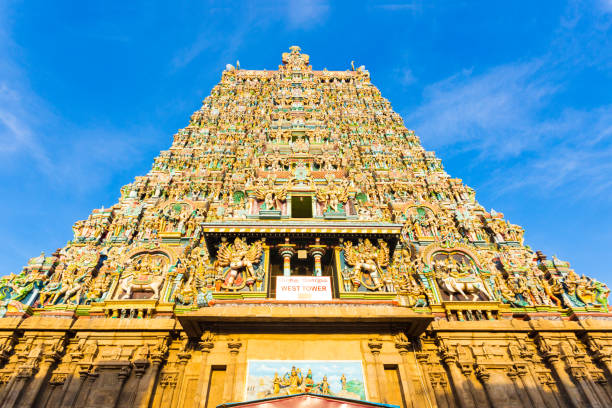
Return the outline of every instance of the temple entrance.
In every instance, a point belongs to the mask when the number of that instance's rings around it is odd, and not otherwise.
[[[387,408],[394,407],[400,408],[396,405],[383,404],[366,401],[361,401],[328,395],[312,394],[308,392],[295,395],[281,396],[257,400],[248,401],[241,403],[229,403],[218,405],[217,408],[238,408],[242,407],[263,408],[279,408],[300,407],[323,408],[364,408],[383,407]]]
[[[312,205],[312,196],[293,196],[291,200],[291,218],[313,218]]]

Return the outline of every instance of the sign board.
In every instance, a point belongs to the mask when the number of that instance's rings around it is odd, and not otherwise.
[[[331,282],[329,276],[322,277],[306,276],[276,276],[276,300],[304,300],[319,301],[332,300]]]

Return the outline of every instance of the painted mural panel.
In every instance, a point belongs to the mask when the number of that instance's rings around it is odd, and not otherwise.
[[[248,364],[247,379],[246,399],[250,400],[308,392],[355,399],[360,400],[366,400],[366,392],[361,361],[336,361],[290,360],[286,361],[270,360],[249,360]]]

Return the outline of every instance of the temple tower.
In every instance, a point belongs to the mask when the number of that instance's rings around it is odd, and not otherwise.
[[[474,190],[447,174],[435,153],[426,150],[371,81],[364,66],[341,71],[313,70],[308,57],[295,45],[283,55],[279,70],[248,70],[227,65],[219,81],[169,147],[156,158],[150,171],[122,188],[118,202],[110,208],[97,209],[73,226],[74,238],[55,253],[32,258],[21,272],[0,280],[0,405],[9,407],[207,407],[270,398],[268,404],[283,406],[293,394],[317,394],[299,397],[313,406],[393,404],[405,407],[602,407],[612,405],[612,331],[605,284],[574,272],[566,262],[537,253],[524,244],[523,229],[477,203]]]

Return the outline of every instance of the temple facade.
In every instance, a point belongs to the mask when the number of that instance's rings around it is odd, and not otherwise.
[[[364,66],[341,71],[313,70],[306,55],[296,45],[284,54],[278,70],[249,70],[227,65],[219,82],[166,150],[160,153],[149,172],[121,189],[117,205],[96,210],[73,226],[74,238],[55,253],[32,258],[21,272],[0,279],[0,407],[167,407],[208,408],[270,398],[266,404],[316,400],[343,406],[458,407],[612,407],[612,317],[607,306],[608,286],[592,278],[575,273],[568,263],[525,246],[522,229],[494,210],[488,211],[476,201],[474,190],[447,174],[435,153],[426,150],[375,86]]]

